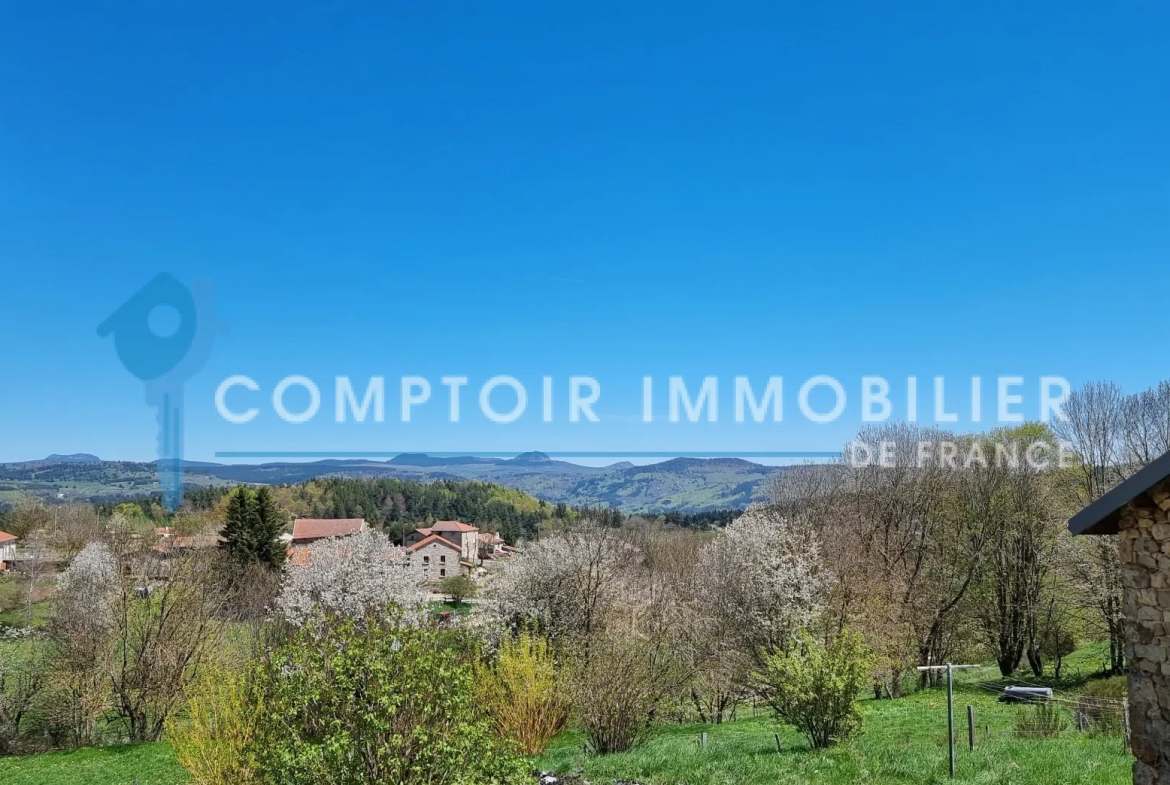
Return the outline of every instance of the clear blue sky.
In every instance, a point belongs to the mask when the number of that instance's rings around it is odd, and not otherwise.
[[[580,3],[149,3],[84,5],[43,2],[4,5],[0,26],[0,461],[87,450],[106,458],[153,458],[154,414],[95,326],[157,272],[214,279],[219,313],[231,330],[188,388],[188,458],[209,459],[223,450],[836,450],[858,423],[855,413],[825,427],[799,421],[790,389],[782,424],[703,424],[640,423],[641,376],[781,376],[796,383],[819,372],[839,377],[853,397],[862,374],[955,378],[1059,374],[1074,382],[1107,377],[1135,390],[1170,374],[1164,357],[1170,191],[1169,8],[1161,3]],[[598,424],[540,423],[535,399],[523,421],[501,427],[475,414],[474,389],[497,372],[521,377],[535,398],[542,375],[592,374],[604,384]],[[325,387],[322,414],[301,427],[278,421],[269,405],[247,426],[229,425],[214,412],[213,391],[220,380],[237,372],[255,377],[267,390],[288,373],[307,374]],[[387,423],[333,424],[332,378],[387,376]],[[398,423],[396,380],[405,373],[431,377],[437,396],[415,423]],[[459,427],[443,422],[442,374],[472,377]]]

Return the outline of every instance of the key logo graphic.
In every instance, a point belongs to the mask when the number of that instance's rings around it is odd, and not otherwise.
[[[122,364],[133,375],[145,383],[145,402],[158,410],[158,476],[165,508],[173,512],[181,504],[183,496],[183,389],[186,381],[201,369],[209,357],[215,335],[225,329],[214,313],[211,282],[195,280],[189,289],[172,275],[164,273],[154,278],[124,303],[98,327],[98,336],[113,335],[115,349]]]

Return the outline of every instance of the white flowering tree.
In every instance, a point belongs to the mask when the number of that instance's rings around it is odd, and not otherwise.
[[[99,717],[111,707],[111,698],[108,686],[117,620],[117,608],[121,587],[118,558],[108,545],[102,542],[94,542],[84,547],[73,559],[58,579],[58,591],[53,601],[53,613],[49,628],[50,635],[58,642],[59,656],[56,674],[62,700],[52,707],[54,718],[70,731],[73,742],[79,745],[93,743]]]
[[[488,596],[489,605],[498,619],[533,621],[553,638],[586,638],[602,627],[607,616],[617,607],[629,590],[628,571],[641,559],[641,552],[615,529],[590,523],[581,523],[572,527],[547,533],[535,542],[526,543],[520,552],[509,559],[494,581]]]
[[[290,622],[299,623],[309,619],[316,607],[344,616],[360,616],[368,610],[392,603],[407,611],[417,610],[427,601],[427,595],[419,585],[417,575],[409,566],[406,550],[393,545],[387,535],[368,529],[347,537],[322,540],[308,546],[308,556],[303,563],[288,566],[276,605],[278,613]]]
[[[66,637],[101,635],[109,632],[113,624],[114,601],[119,591],[118,560],[112,550],[104,542],[93,542],[83,548],[72,560],[67,568],[58,578],[58,591],[54,602],[53,629],[55,634]]]
[[[748,652],[754,655],[786,649],[799,631],[808,627],[822,607],[829,576],[822,562],[818,538],[811,528],[785,518],[769,505],[753,505],[699,552],[700,577],[708,611],[715,618],[724,620]]]

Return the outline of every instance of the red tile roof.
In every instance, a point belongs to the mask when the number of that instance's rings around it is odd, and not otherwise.
[[[435,532],[478,532],[478,528],[474,526],[457,521],[438,521],[430,527],[430,531]]]
[[[14,541],[18,538],[16,536],[2,531],[0,531],[0,543],[4,543],[10,541]]]
[[[295,546],[287,549],[287,563],[292,566],[307,566],[311,561],[311,555],[308,546]]]
[[[446,539],[438,535],[433,534],[413,545],[409,546],[408,550],[415,551],[420,549],[433,543],[437,543],[458,551],[462,550],[458,546]]]
[[[315,519],[302,518],[294,520],[293,533],[293,541],[322,539],[327,538],[352,535],[363,529],[367,523],[362,519]]]

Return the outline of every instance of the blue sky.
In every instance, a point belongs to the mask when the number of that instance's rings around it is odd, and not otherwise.
[[[218,314],[231,329],[187,389],[188,458],[235,450],[410,451],[765,451],[837,449],[859,424],[855,407],[834,423],[819,426],[795,417],[795,385],[818,373],[838,377],[855,403],[860,376],[877,375],[898,379],[1026,377],[1108,378],[1136,390],[1169,375],[1163,355],[1170,167],[1165,40],[1170,9],[1154,2],[945,4],[590,4],[129,3],[97,9],[45,1],[0,9],[0,461],[87,450],[108,458],[153,458],[154,414],[95,326],[156,273],[214,280]],[[641,423],[641,378],[720,376],[728,404],[734,375],[786,378],[784,423],[705,423]],[[474,390],[495,373],[516,375],[536,398],[542,377],[595,376],[603,385],[599,423],[583,423],[541,422],[537,401],[518,422],[502,426],[475,415]],[[267,394],[284,375],[305,374],[323,386],[322,415],[301,426],[281,422],[257,394],[261,414],[247,426],[225,423],[214,410],[215,385],[238,372],[254,377]],[[332,423],[332,379],[387,377],[387,423]],[[396,381],[403,374],[429,377],[437,395],[411,424],[398,422]],[[461,424],[447,423],[438,378],[449,373],[471,378]]]

